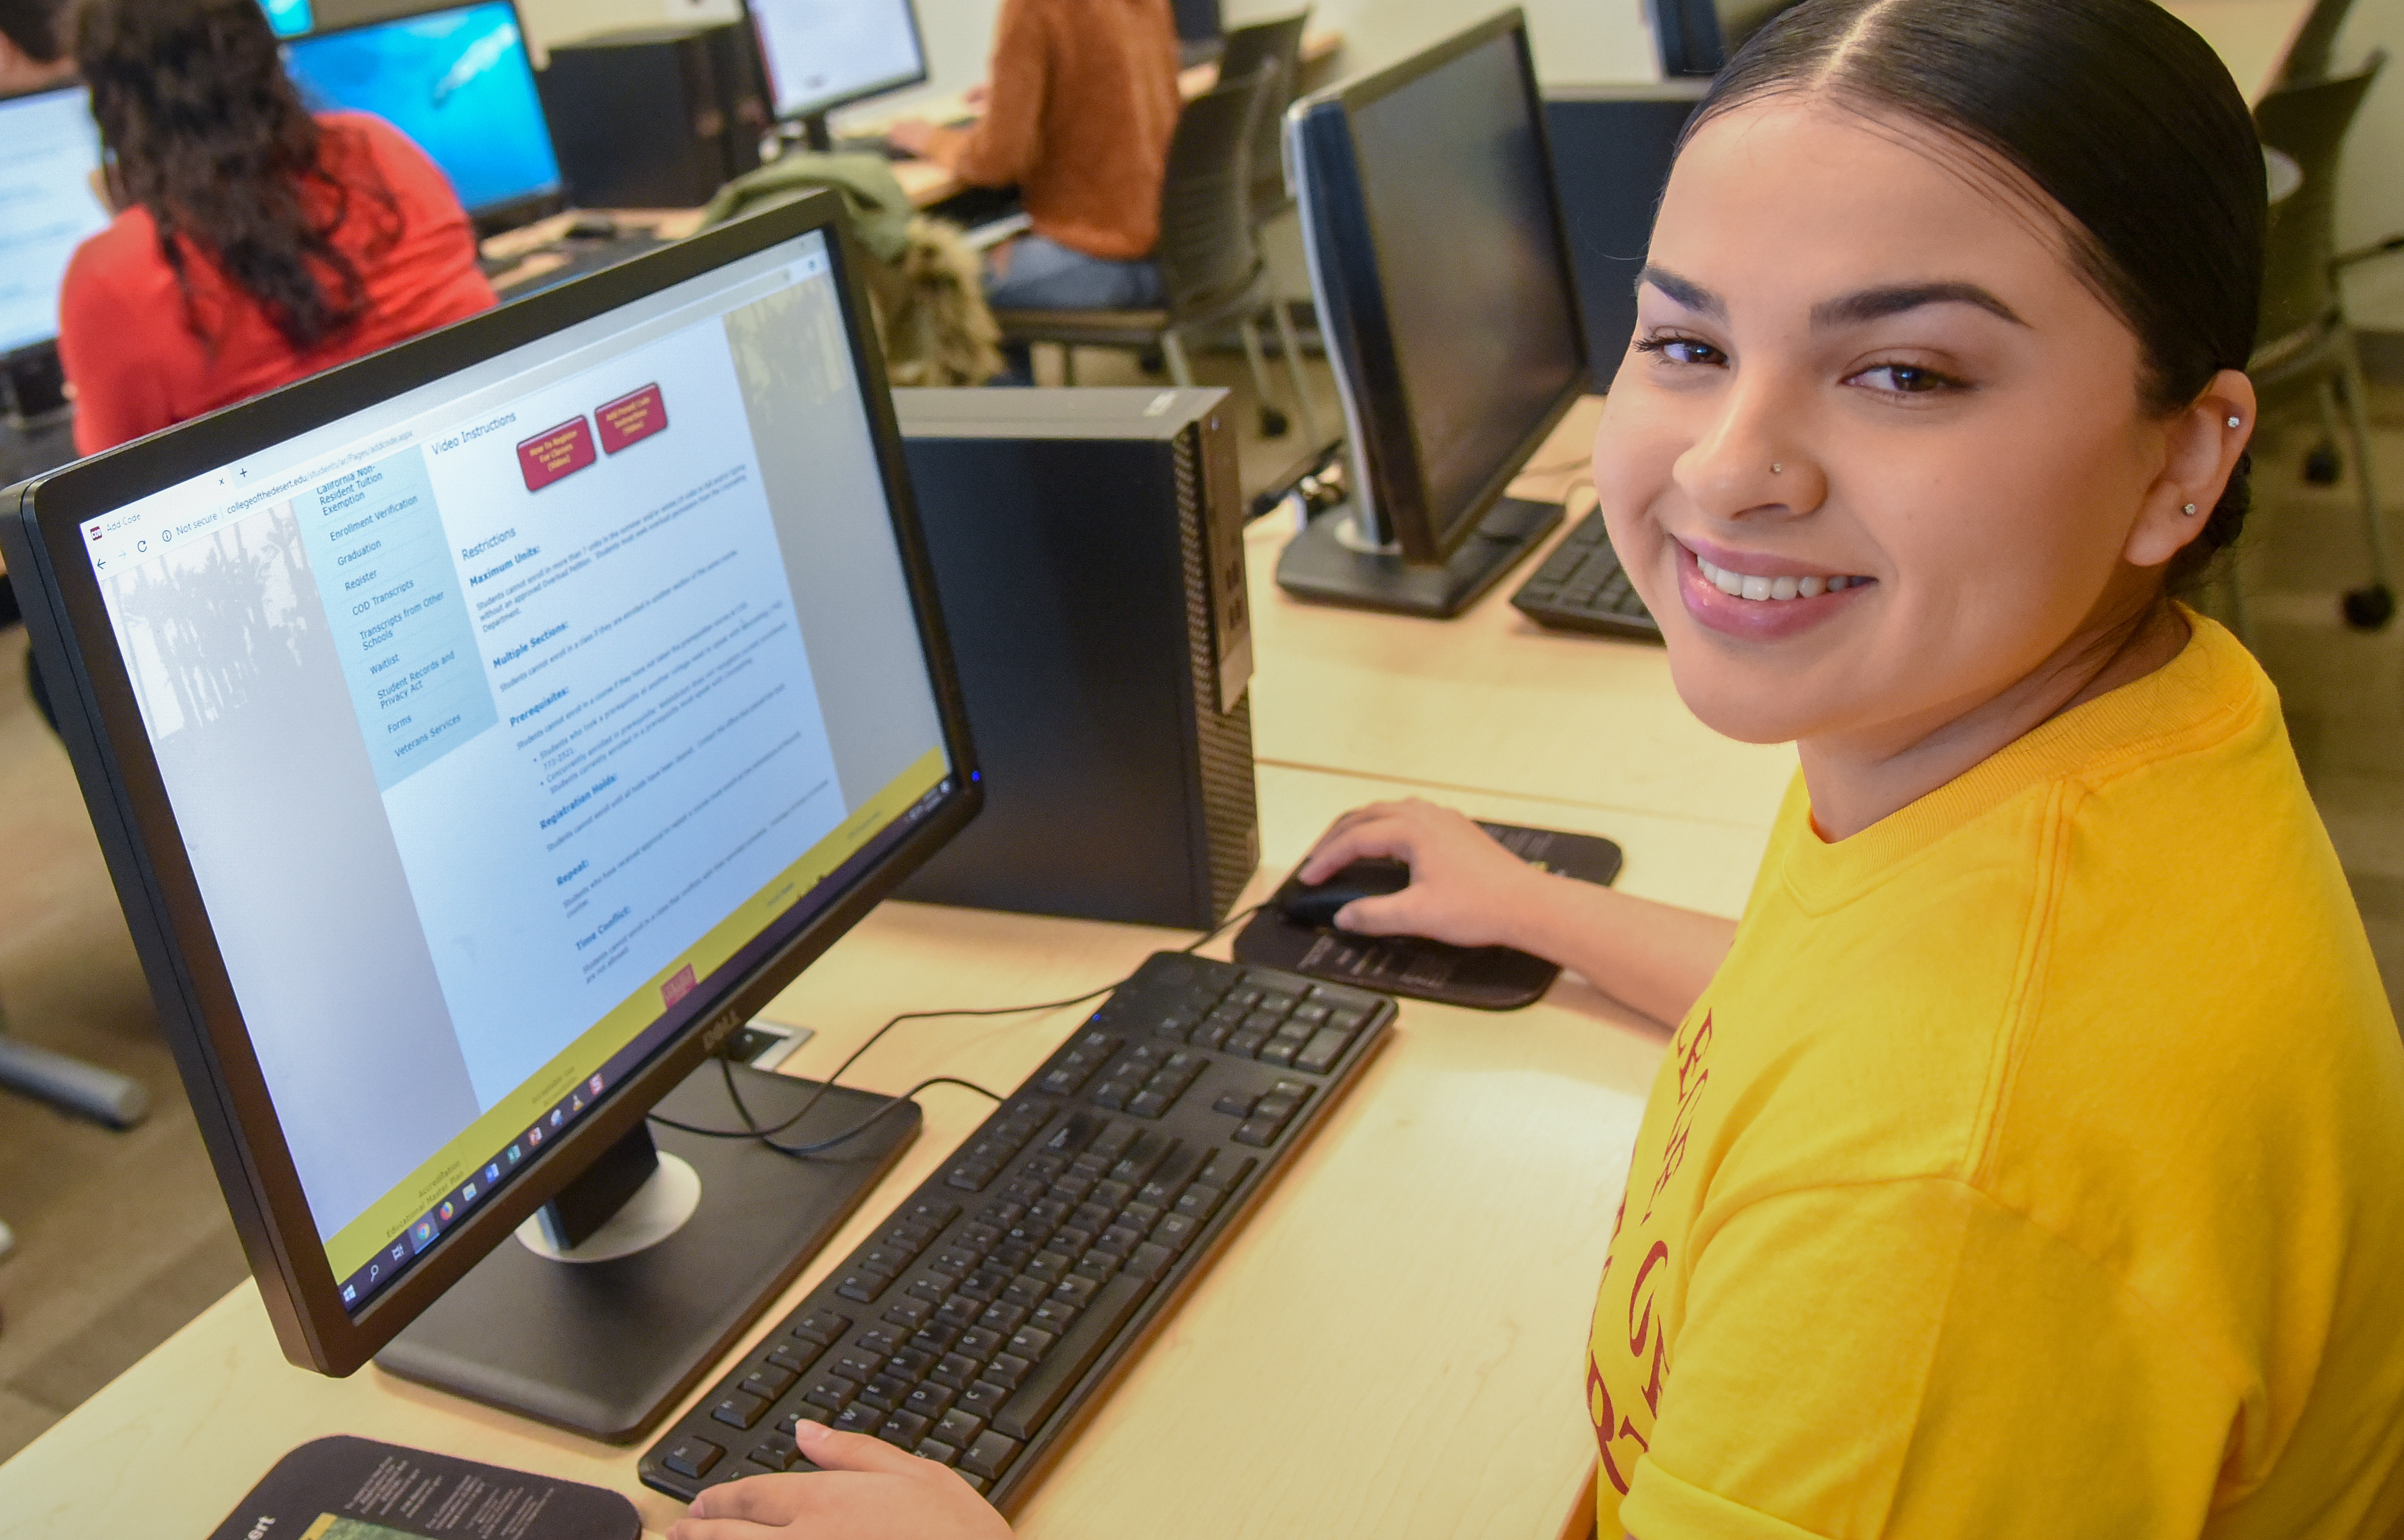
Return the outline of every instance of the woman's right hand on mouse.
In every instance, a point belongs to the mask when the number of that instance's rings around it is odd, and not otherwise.
[[[1400,859],[1411,867],[1411,885],[1391,895],[1356,900],[1339,912],[1335,923],[1341,929],[1370,936],[1413,935],[1465,947],[1522,944],[1528,917],[1544,904],[1544,879],[1460,812],[1418,798],[1373,804],[1344,815],[1322,838],[1297,875],[1306,885],[1323,882],[1355,860],[1371,857]]]

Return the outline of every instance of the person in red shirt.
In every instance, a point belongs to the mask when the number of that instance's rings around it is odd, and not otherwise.
[[[87,455],[203,414],[493,307],[496,296],[480,271],[471,224],[440,169],[394,128],[364,114],[311,115],[286,74],[273,35],[257,0],[89,0],[75,14],[75,53],[108,156],[108,195],[121,213],[72,258],[62,288],[60,353],[77,403],[76,445]]]

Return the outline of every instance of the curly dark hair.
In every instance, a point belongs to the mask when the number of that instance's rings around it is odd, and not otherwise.
[[[64,0],[0,0],[0,34],[35,63],[52,64],[63,57],[65,50],[62,23]]]
[[[334,243],[334,234],[355,215],[378,221],[367,249],[372,254],[398,240],[398,204],[379,178],[346,179],[328,167],[328,132],[311,115],[287,74],[275,38],[258,0],[83,0],[74,14],[74,52],[113,165],[114,191],[122,203],[143,205],[155,220],[161,254],[186,289],[188,325],[206,341],[210,334],[192,304],[179,236],[215,258],[229,281],[258,302],[273,326],[295,350],[305,351],[336,338],[357,321],[367,306],[366,286],[357,264]]]

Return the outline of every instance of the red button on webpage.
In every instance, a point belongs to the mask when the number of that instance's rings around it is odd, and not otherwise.
[[[527,490],[535,493],[595,463],[598,457],[590,425],[581,416],[520,442],[516,449]]]
[[[634,444],[664,430],[669,424],[661,388],[655,383],[608,403],[596,409],[602,450],[613,456]]]
[[[694,967],[689,964],[661,985],[665,1006],[673,1006],[695,988],[697,981]]]

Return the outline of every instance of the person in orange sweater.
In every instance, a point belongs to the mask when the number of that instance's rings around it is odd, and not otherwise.
[[[110,197],[120,212],[71,259],[61,294],[61,357],[77,405],[76,445],[87,455],[195,417],[490,308],[496,297],[479,269],[471,224],[440,169],[394,128],[364,114],[311,115],[285,73],[275,39],[257,0],[90,0],[77,12],[75,51],[110,160]]]
[[[996,309],[1125,309],[1155,305],[1163,297],[1158,271],[1150,258],[1159,234],[1158,213],[1168,147],[1182,104],[1178,87],[1179,44],[1167,0],[1005,0],[998,22],[985,116],[970,129],[946,129],[913,118],[889,127],[887,136],[900,148],[943,164],[974,186],[1018,186],[1033,232],[998,253],[986,297]]]

